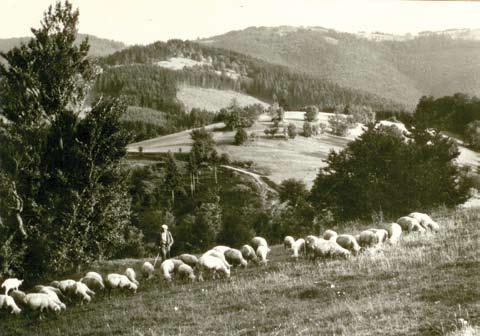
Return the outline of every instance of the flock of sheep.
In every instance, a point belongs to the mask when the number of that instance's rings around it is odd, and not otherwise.
[[[0,309],[8,310],[13,314],[18,314],[22,311],[21,307],[38,312],[40,319],[45,311],[57,313],[67,308],[64,302],[80,301],[82,304],[90,302],[96,292],[107,291],[110,297],[112,289],[130,291],[136,294],[139,284],[136,278],[136,272],[131,268],[127,268],[124,274],[110,273],[104,279],[98,272],[88,272],[78,281],[69,279],[60,281],[53,281],[48,286],[40,285],[33,287],[34,292],[27,294],[18,289],[24,281],[16,278],[10,278],[4,281],[1,287],[6,293],[0,296]],[[302,253],[314,260],[318,258],[332,258],[339,257],[346,258],[357,255],[365,248],[377,248],[385,243],[396,244],[399,240],[403,232],[414,232],[439,231],[439,225],[426,214],[414,212],[397,220],[384,229],[368,229],[357,235],[342,234],[338,235],[335,231],[328,230],[320,237],[311,235],[295,240],[291,235],[284,238],[284,247],[292,252],[291,257],[298,258]],[[183,254],[163,261],[160,266],[161,275],[166,282],[171,282],[173,277],[186,281],[203,281],[206,276],[213,279],[221,276],[229,278],[231,266],[246,267],[249,262],[264,265],[268,262],[267,256],[270,251],[266,240],[261,237],[254,237],[251,241],[251,245],[244,245],[240,250],[224,246],[217,246],[197,257],[191,254]],[[154,263],[146,262],[141,266],[141,272],[144,278],[148,280],[154,276],[156,260]]]

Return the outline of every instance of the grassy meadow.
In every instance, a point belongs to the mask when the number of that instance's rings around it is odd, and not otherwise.
[[[313,262],[305,259],[293,261],[282,246],[274,246],[265,267],[249,265],[248,269],[234,269],[230,279],[190,283],[164,283],[158,273],[153,280],[141,282],[137,295],[116,293],[109,299],[100,295],[86,305],[67,304],[67,310],[58,316],[49,316],[42,322],[31,316],[2,315],[0,319],[0,335],[249,335],[474,335],[479,332],[480,312],[480,210],[471,210],[439,211],[433,215],[443,229],[438,234],[408,235],[396,246],[386,245],[378,252],[368,252],[349,260],[333,260]],[[99,263],[90,268],[104,273],[111,272],[122,273],[128,265],[138,270],[143,260],[127,259]],[[337,228],[338,232],[356,233],[365,227],[358,225],[349,225]],[[461,318],[468,322],[468,326],[462,326]]]

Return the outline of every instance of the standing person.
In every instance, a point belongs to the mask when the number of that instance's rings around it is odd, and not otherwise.
[[[170,255],[170,249],[174,242],[173,238],[169,230],[167,225],[162,225],[161,228],[162,229],[160,237],[160,251],[162,258],[162,262],[167,259]]]

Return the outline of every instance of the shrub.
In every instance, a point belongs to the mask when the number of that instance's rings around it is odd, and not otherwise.
[[[244,144],[248,139],[248,135],[244,128],[239,128],[236,133],[234,138],[234,142],[236,146]]]
[[[317,107],[312,105],[313,106],[308,106],[306,109],[305,115],[304,117],[306,121],[311,122],[315,121],[317,119],[318,113],[318,109]]]
[[[306,137],[311,137],[312,135],[313,130],[312,129],[312,124],[310,122],[306,121],[303,125],[303,136]]]
[[[470,186],[465,170],[456,166],[455,161],[459,154],[458,149],[453,141],[438,134],[417,130],[413,133],[410,141],[406,141],[400,136],[389,128],[375,129],[372,124],[365,133],[347,146],[344,150],[338,153],[332,151],[327,158],[327,167],[320,170],[312,188],[310,200],[317,210],[329,209],[337,218],[344,219],[367,218],[375,213],[382,213],[386,216],[397,216],[408,213],[415,209],[426,209],[443,205],[454,206],[466,200]]]
[[[294,139],[295,138],[297,134],[296,127],[293,123],[289,123],[287,131],[288,133],[288,137],[292,139]]]
[[[336,113],[330,117],[329,116],[328,121],[331,131],[332,134],[338,136],[345,136],[352,122],[352,118],[348,116]]]

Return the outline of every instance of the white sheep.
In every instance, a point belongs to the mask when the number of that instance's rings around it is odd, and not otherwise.
[[[81,278],[79,281],[83,283],[90,289],[96,291],[103,291],[105,288],[105,284],[104,286],[103,279],[101,282],[97,277],[93,277],[88,275],[86,276]]]
[[[322,258],[335,257],[342,257],[347,258],[351,256],[350,251],[340,246],[336,241],[332,239],[330,240],[326,240],[322,238],[317,238],[312,247],[313,249],[313,259],[316,259],[318,257]]]
[[[377,229],[373,228],[368,230],[371,231],[375,233],[378,236],[379,240],[379,244],[386,242],[389,236],[389,234],[387,230],[383,229]]]
[[[17,314],[21,313],[21,310],[16,304],[13,297],[6,295],[0,295],[0,309],[5,309],[11,312],[11,314]]]
[[[53,292],[61,299],[65,299],[65,297],[61,290],[55,287],[51,286],[38,285],[34,287],[34,291],[39,292],[43,289],[45,288]],[[18,292],[22,292],[20,291],[15,291]]]
[[[337,232],[336,232],[332,230],[326,230],[323,235],[323,239],[328,240],[332,239],[336,239],[337,235],[338,236]]]
[[[305,240],[302,238],[300,238],[293,243],[291,247],[292,253],[291,257],[293,258],[297,258],[299,257],[299,253],[303,250],[304,253],[305,251]]]
[[[8,278],[2,283],[1,288],[4,288],[5,290],[5,295],[8,295],[8,292],[11,290],[18,290],[21,285],[22,285],[23,281],[16,278]]]
[[[75,280],[68,279],[66,280],[57,281],[53,281],[49,284],[53,287],[57,288],[61,290],[63,294],[67,294],[66,295],[72,292],[72,288],[75,286],[76,282]]]
[[[139,286],[139,282],[136,279],[136,275],[134,270],[132,269],[134,268],[127,268],[125,272],[125,274],[129,279],[130,281],[134,283],[138,286]]]
[[[179,266],[177,272],[180,278],[183,279],[187,279],[193,282],[196,278],[193,268],[187,264],[183,263],[183,264]]]
[[[269,247],[263,245],[259,245],[256,251],[256,254],[258,258],[260,263],[266,265],[268,261],[267,257],[269,252],[271,251]]]
[[[335,242],[343,248],[349,250],[353,255],[357,255],[360,251],[361,248],[354,236],[346,234],[342,234],[337,236]]]
[[[251,246],[246,244],[242,246],[241,251],[242,255],[245,260],[250,261],[257,262],[258,260],[255,251]]]
[[[292,245],[295,241],[295,239],[291,236],[286,236],[284,239],[284,249],[289,249],[293,246]]]
[[[401,237],[402,231],[402,229],[400,225],[396,223],[391,223],[387,230],[388,230],[390,244],[394,244],[398,242]]]
[[[262,237],[257,236],[257,237],[252,238],[251,242],[251,246],[254,248],[255,251],[259,246],[264,246],[268,247],[267,241]]]
[[[314,246],[319,239],[321,239],[321,238],[311,235],[310,235],[305,238],[305,251],[307,256],[309,256],[309,255],[313,258],[314,258],[313,249],[314,251]]]
[[[67,289],[68,294],[72,297],[75,297],[80,299],[82,303],[85,302],[90,302],[92,298],[95,294],[95,292],[90,289],[89,288],[85,283],[78,281],[72,286]]]
[[[230,248],[230,249],[224,252],[225,259],[226,259],[228,263],[232,264],[234,266],[240,266],[247,267],[248,263],[244,258],[241,251],[236,249]]]
[[[370,230],[365,230],[360,233],[358,242],[361,247],[366,248],[371,247],[375,247],[379,244],[380,238],[376,233]]]
[[[113,273],[107,275],[105,283],[105,286],[108,290],[109,295],[111,294],[111,290],[116,288],[121,289],[126,289],[131,291],[135,294],[138,288],[137,285],[129,280],[127,276],[119,274]]]
[[[48,295],[54,303],[58,305],[61,309],[66,310],[66,306],[60,299],[55,291],[53,290],[48,286],[42,286],[38,291],[38,293],[43,293]]]
[[[174,271],[175,267],[175,265],[172,259],[167,259],[161,263],[160,268],[162,274],[165,281],[170,282],[172,279],[172,275]]]
[[[90,271],[86,273],[85,277],[89,277],[97,279],[100,284],[101,282],[103,286],[104,285],[103,278],[99,273],[92,271]]]
[[[144,278],[149,279],[153,277],[154,273],[154,267],[150,262],[146,262],[142,265],[141,272]]]
[[[30,309],[34,311],[38,310],[40,314],[40,319],[44,310],[49,310],[57,313],[61,311],[61,307],[52,300],[48,294],[42,293],[30,293],[25,296],[24,300],[24,304]]]
[[[213,256],[218,258],[222,260],[222,261],[225,265],[228,268],[232,267],[231,266],[227,261],[223,253],[221,253],[213,249],[211,249],[203,254],[202,256]]]
[[[222,246],[221,245],[214,247],[213,250],[218,251],[220,253],[224,253],[230,249],[230,247],[226,246]]]
[[[416,232],[425,233],[426,231],[426,229],[416,221],[417,222],[411,222],[408,228],[408,232]]]
[[[176,258],[182,261],[186,264],[194,268],[198,265],[198,258],[195,256],[191,254],[185,254],[182,254],[177,257]]]
[[[221,259],[215,256],[211,255],[202,255],[199,259],[199,280],[203,281],[203,273],[211,273],[214,280],[216,277],[217,273],[221,273],[228,278],[230,277],[230,270]]]
[[[400,225],[403,231],[409,231],[409,227],[421,226],[420,225],[420,223],[414,218],[407,216],[402,216],[404,217],[400,217],[396,222],[397,223]]]
[[[432,219],[429,215],[422,213],[417,212],[413,212],[408,215],[408,216],[413,218],[417,220],[424,229],[429,230],[436,232],[439,230],[439,225],[434,221]]]
[[[10,295],[18,305],[24,305],[24,299],[26,295],[23,291],[17,290],[13,290],[10,294]]]

